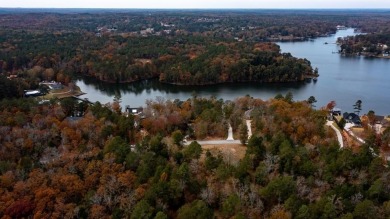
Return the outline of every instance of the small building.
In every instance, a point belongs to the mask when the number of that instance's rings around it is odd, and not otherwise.
[[[385,117],[386,116],[375,115],[375,117],[374,124],[369,124],[370,127],[375,130],[377,134],[382,134],[389,126],[390,128],[390,119]]]
[[[378,124],[383,124],[381,123],[385,122],[385,116],[377,115],[375,115],[375,123]]]
[[[52,81],[50,82],[44,82],[38,83],[41,85],[45,85],[51,90],[58,90],[63,89],[63,87],[62,83],[58,82]]]
[[[134,108],[129,107],[131,106],[126,106],[126,107],[125,111],[130,114],[135,115],[139,115],[143,114],[143,109],[142,107]]]
[[[335,115],[337,116],[333,116],[334,120],[338,123],[340,123],[341,119],[343,119],[343,116],[339,115]]]
[[[333,108],[331,111],[332,115],[335,116],[340,116],[341,114],[341,109],[339,108]]]
[[[63,89],[63,85],[60,83],[50,83],[52,84],[48,84],[48,87],[52,90],[58,90]]]
[[[344,120],[348,123],[352,123],[356,126],[361,126],[361,121],[360,117],[356,114],[355,113],[351,113],[345,112],[343,115]]]
[[[40,96],[41,94],[42,93],[38,90],[28,90],[30,91],[25,91],[25,95],[26,97],[35,96]]]

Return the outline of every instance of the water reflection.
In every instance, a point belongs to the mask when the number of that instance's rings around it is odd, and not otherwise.
[[[288,90],[292,92],[300,90],[308,84],[304,82],[300,83],[231,83],[203,86],[180,86],[160,83],[158,79],[154,79],[123,84],[112,84],[99,81],[93,78],[80,78],[76,83],[86,94],[81,97],[86,97],[93,101],[111,101],[116,96],[121,96],[123,105],[127,105],[135,102],[140,105],[143,105],[147,99],[154,99],[158,96],[164,97],[167,99],[188,99],[194,94],[206,97],[215,96],[227,100],[231,100],[241,96],[248,95],[260,98],[267,99],[274,96],[279,93],[284,93]]]
[[[318,67],[320,76],[317,82],[287,83],[232,83],[204,86],[179,86],[159,83],[156,79],[124,84],[111,84],[98,81],[92,78],[81,78],[76,83],[86,95],[81,96],[93,101],[99,101],[103,103],[111,102],[115,96],[121,96],[122,106],[128,105],[135,107],[144,105],[147,99],[154,99],[159,96],[168,99],[175,99],[186,100],[194,94],[205,97],[213,96],[227,100],[232,100],[238,97],[249,95],[256,98],[267,99],[271,98],[279,93],[284,94],[292,92],[295,100],[306,100],[312,95],[319,101],[315,104],[319,107],[326,105],[330,100],[335,100],[338,107],[345,111],[353,111],[353,105],[358,99],[362,100],[363,113],[373,110],[378,114],[388,115],[390,111],[390,60],[358,56],[345,56],[335,53],[340,48],[334,43],[337,37],[357,34],[351,29],[338,31],[336,35],[305,42],[288,42],[278,43],[281,48],[282,52],[289,52],[294,56],[301,58],[306,58],[311,62],[313,67]]]

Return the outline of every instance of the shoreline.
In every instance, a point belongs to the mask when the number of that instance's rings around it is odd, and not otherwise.
[[[58,90],[55,91],[61,91],[59,92],[55,92],[51,91],[47,94],[43,96],[40,96],[44,99],[51,99],[56,98],[61,99],[69,97],[78,96],[80,96],[86,94],[86,93],[81,91],[80,87],[79,87],[75,85],[74,89],[73,90],[67,86],[64,86],[64,89]]]
[[[369,55],[361,54],[347,53],[343,53],[337,52],[339,55],[349,57],[347,56],[354,57],[360,57],[369,58],[384,59],[390,59],[390,54],[389,56],[377,55]]]
[[[256,83],[263,84],[284,83],[299,83],[303,82],[308,78],[318,78],[319,76],[320,75],[310,74],[304,74],[302,79],[300,80],[279,81],[260,81],[252,80],[234,81],[214,82],[209,83],[195,84],[176,83],[172,82],[162,81],[157,77],[154,77],[142,79],[125,81],[115,82],[113,81],[101,80],[98,78],[89,75],[85,76],[85,77],[90,78],[97,81],[98,82],[110,84],[130,84],[136,82],[140,82],[148,80],[157,80],[160,82],[159,83],[178,86],[184,86],[182,87],[189,86],[199,87],[217,85],[222,84],[243,83]],[[83,77],[78,77],[82,79]]]

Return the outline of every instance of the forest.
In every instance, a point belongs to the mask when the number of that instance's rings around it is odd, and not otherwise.
[[[287,82],[303,80],[305,76],[319,76],[308,60],[296,58],[287,53],[282,53],[272,38],[304,40],[334,33],[338,24],[357,28],[368,34],[349,39],[358,42],[387,43],[390,21],[387,11],[336,11],[316,10],[312,11],[266,10],[233,11],[149,10],[65,10],[43,11],[31,9],[0,9],[0,218],[149,218],[153,219],[180,218],[267,218],[276,219],[301,218],[384,219],[390,217],[390,172],[387,159],[377,155],[390,145],[390,127],[381,136],[367,131],[365,143],[355,148],[339,146],[335,131],[326,125],[327,108],[314,109],[315,97],[311,97],[306,101],[295,101],[291,93],[264,100],[254,98],[249,95],[228,101],[215,97],[205,98],[194,95],[186,100],[169,100],[158,98],[146,101],[142,116],[125,113],[118,98],[107,104],[83,102],[73,98],[54,99],[41,103],[34,98],[23,98],[24,90],[40,88],[39,83],[44,80],[69,84],[78,77],[92,77],[109,83],[122,83],[158,77],[161,82],[182,85],[201,85],[219,83],[252,81],[261,82]],[[200,144],[201,140],[226,139],[230,125],[244,152],[240,158],[230,145],[222,145],[229,153],[221,149],[211,150]],[[249,139],[246,119],[250,119],[252,135]]]
[[[198,85],[228,82],[256,81],[263,82],[275,82],[302,81],[306,75],[315,74],[307,60],[294,58],[289,54],[281,54],[278,45],[271,43],[253,43],[228,41],[200,36],[183,36],[179,37],[169,36],[164,37],[152,36],[147,38],[114,36],[97,37],[93,35],[83,35],[75,33],[61,34],[30,34],[26,33],[8,34],[3,32],[4,41],[0,58],[0,68],[2,72],[16,74],[31,81],[49,80],[56,80],[63,83],[68,83],[70,77],[91,76],[103,81],[118,83],[128,82],[157,77],[163,82],[169,83]]]
[[[377,151],[382,145],[388,145],[389,139],[368,138],[358,150],[349,148],[340,149],[333,131],[325,125],[326,111],[313,109],[307,101],[296,102],[290,94],[265,101],[247,96],[226,102],[220,99],[193,97],[185,101],[174,101],[158,99],[146,103],[144,119],[122,113],[117,102],[105,105],[98,103],[85,107],[73,99],[55,100],[39,105],[32,99],[0,100],[0,217],[5,218],[207,218],[385,218],[390,217],[390,173],[385,161],[371,152],[370,147]],[[249,108],[251,110],[253,136],[247,141],[243,141],[246,151],[242,159],[234,160],[229,156],[220,152],[205,150],[195,141],[188,145],[183,142],[183,136],[199,140],[209,137],[226,137],[227,123],[232,124],[236,134],[242,138],[243,115]],[[81,118],[69,117],[72,111],[82,109],[85,114]]]
[[[360,54],[368,56],[382,56],[384,53],[387,57],[390,53],[390,32],[385,32],[383,33],[373,33],[369,34],[359,35],[352,37],[341,38],[337,41],[340,45],[341,53],[350,54]]]
[[[205,10],[86,10],[76,11],[61,9],[51,11],[28,9],[2,9],[0,16],[0,75],[18,77],[12,84],[1,85],[12,89],[11,95],[18,97],[25,90],[37,88],[39,82],[43,80],[53,80],[66,84],[78,77],[90,76],[111,83],[123,83],[152,78],[159,78],[161,82],[182,85],[200,85],[220,83],[253,81],[258,82],[288,82],[301,81],[308,76],[317,76],[307,60],[294,58],[289,54],[282,54],[277,45],[268,41],[281,40],[306,40],[335,33],[337,25],[354,27],[366,33],[385,33],[389,31],[389,20],[387,11],[375,10],[360,11],[292,10],[233,10],[229,11]]]

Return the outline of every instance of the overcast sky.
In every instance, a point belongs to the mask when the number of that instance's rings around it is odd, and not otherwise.
[[[390,0],[0,0],[0,7],[12,7],[35,8],[390,8]]]

